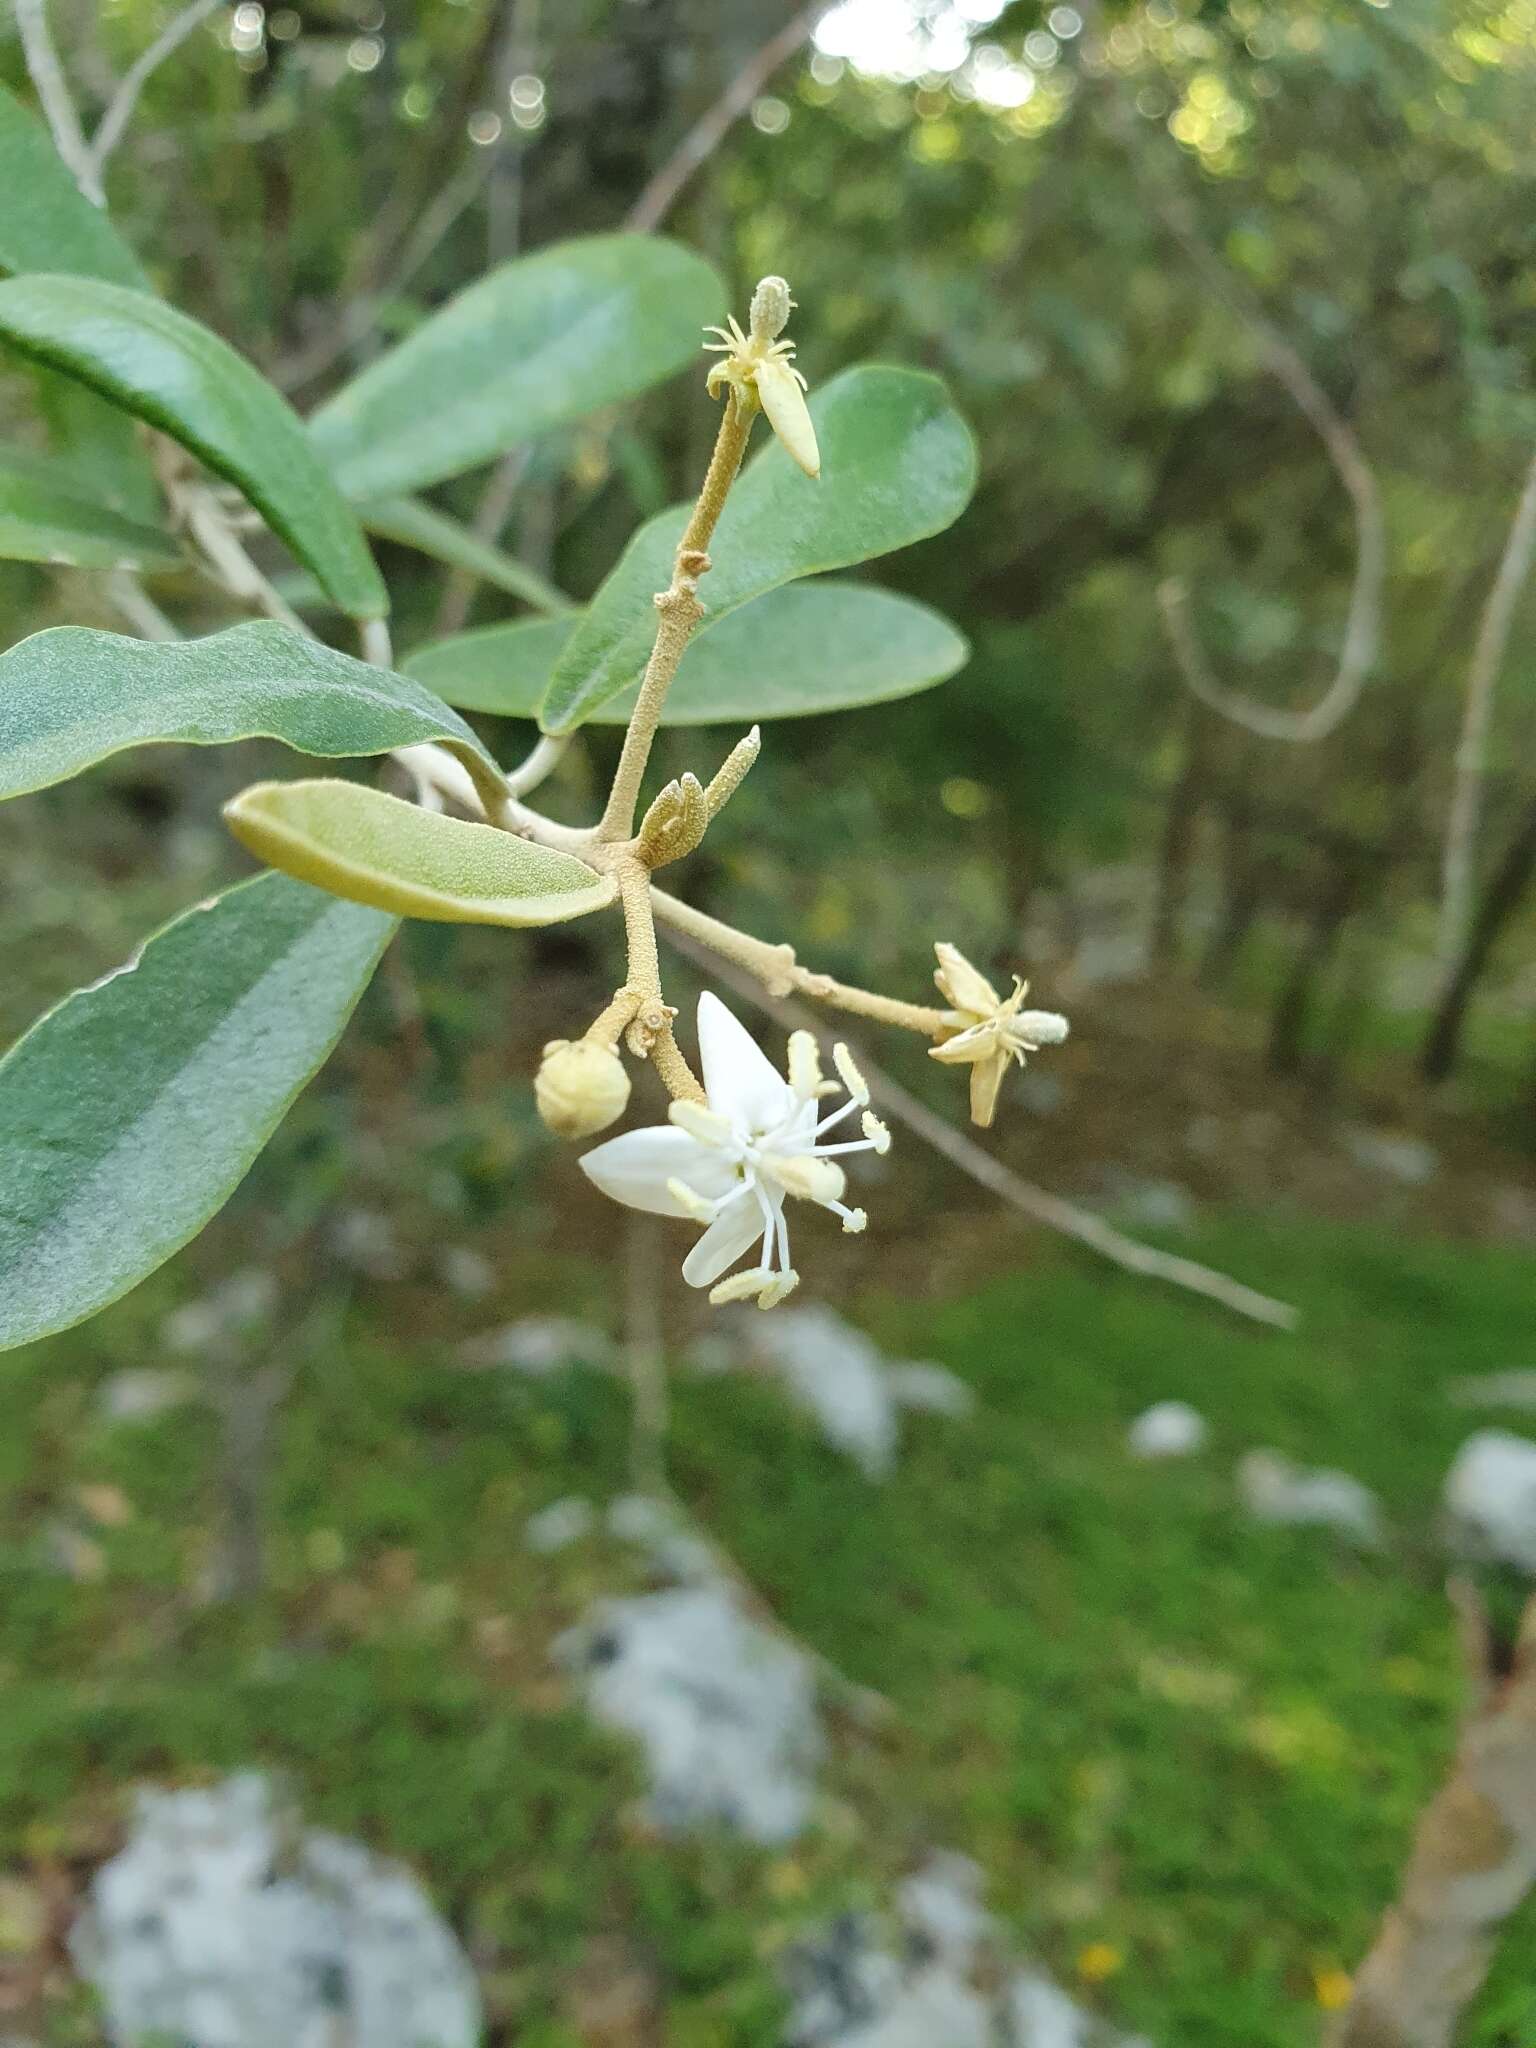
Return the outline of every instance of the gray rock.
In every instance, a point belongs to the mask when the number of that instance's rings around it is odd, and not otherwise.
[[[589,1533],[595,1520],[592,1504],[582,1497],[568,1496],[551,1503],[530,1517],[524,1528],[524,1544],[529,1551],[539,1555],[550,1555],[568,1547]]]
[[[352,1840],[304,1828],[275,1799],[267,1779],[248,1772],[212,1790],[142,1793],[128,1845],[97,1873],[71,1941],[75,1963],[102,2001],[108,2034],[117,2048],[172,2042],[176,2048],[477,2048],[482,2024],[478,1993],[467,1959],[413,1877]]]
[[[1426,1141],[1410,1135],[1377,1130],[1352,1124],[1341,1131],[1341,1140],[1356,1164],[1367,1170],[1410,1186],[1420,1186],[1432,1181],[1439,1169],[1439,1156],[1435,1148]]]
[[[1250,1514],[1260,1520],[1283,1525],[1328,1527],[1366,1547],[1377,1547],[1382,1540],[1382,1522],[1378,1499],[1361,1483],[1342,1471],[1297,1466],[1271,1450],[1261,1449],[1246,1453],[1237,1466],[1238,1490]]]
[[[1506,1563],[1524,1572],[1536,1575],[1536,1442],[1500,1429],[1475,1432],[1461,1445],[1446,1477],[1443,1494],[1453,1547],[1475,1557]]]
[[[1148,1460],[1190,1456],[1205,1447],[1209,1433],[1205,1418],[1189,1404],[1174,1399],[1154,1404],[1137,1417],[1127,1433],[1127,1446],[1133,1456]]]
[[[942,1366],[923,1361],[889,1365],[886,1375],[887,1385],[898,1407],[960,1419],[974,1412],[975,1396],[965,1381]]]
[[[473,1364],[511,1369],[536,1378],[546,1377],[576,1365],[607,1369],[614,1364],[615,1348],[610,1338],[594,1326],[562,1316],[530,1316],[467,1340],[462,1348],[464,1357]]]
[[[129,1368],[115,1373],[102,1384],[97,1397],[98,1410],[104,1419],[114,1422],[136,1422],[152,1420],[194,1399],[198,1391],[195,1380],[187,1373],[171,1368]]]
[[[795,1647],[746,1618],[723,1586],[702,1584],[601,1604],[555,1645],[555,1656],[579,1677],[588,1709],[599,1722],[638,1739],[649,1778],[648,1812],[656,1825],[669,1833],[722,1825],[761,1843],[784,1843],[800,1833],[808,1823],[823,1745],[810,1663]]]
[[[843,1915],[791,1947],[783,1968],[792,2003],[782,2048],[1150,2048],[1098,2022],[1038,1970],[1007,1964],[999,1925],[982,1905],[983,1874],[969,1858],[937,1851],[896,1891],[894,1925],[869,1916]]]
[[[828,1443],[855,1462],[869,1479],[886,1478],[894,1463],[898,1439],[896,1408],[881,1354],[871,1340],[825,1306],[813,1304],[755,1316],[745,1329],[750,1357],[775,1372],[796,1405],[814,1417]]]
[[[1536,1369],[1513,1368],[1505,1371],[1465,1377],[1449,1383],[1447,1397],[1459,1405],[1473,1407],[1482,1406],[1536,1409]]]

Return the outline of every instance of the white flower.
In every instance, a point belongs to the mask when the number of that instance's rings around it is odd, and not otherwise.
[[[726,384],[743,397],[754,393],[774,431],[798,466],[813,479],[820,476],[820,457],[815,432],[804,398],[806,380],[793,362],[795,344],[780,337],[794,304],[784,279],[775,276],[762,279],[754,293],[749,316],[749,331],[745,334],[732,316],[725,326],[705,329],[721,339],[703,344],[706,350],[722,353],[723,360],[711,367],[706,386],[712,397]]]
[[[1011,1064],[1025,1065],[1025,1055],[1063,1042],[1069,1034],[1068,1020],[1056,1013],[1021,1009],[1029,985],[1015,977],[1013,991],[1005,1000],[955,946],[941,941],[934,946],[939,963],[934,977],[939,990],[953,1006],[954,1032],[929,1053],[940,1062],[971,1064],[970,1104],[973,1124],[990,1127],[1001,1083]]]
[[[845,1179],[835,1155],[889,1149],[889,1131],[868,1109],[869,1092],[843,1045],[834,1048],[834,1062],[850,1099],[824,1117],[819,1103],[837,1084],[823,1081],[815,1041],[807,1031],[794,1032],[789,1042],[789,1080],[782,1078],[744,1028],[717,998],[707,992],[699,998],[698,1035],[707,1105],[675,1100],[668,1124],[624,1133],[582,1156],[581,1167],[600,1190],[630,1207],[688,1219],[708,1226],[682,1266],[684,1278],[693,1286],[710,1288],[713,1303],[754,1298],[766,1309],[784,1298],[799,1282],[790,1262],[785,1196],[809,1200],[839,1215],[847,1232],[864,1229],[865,1213],[844,1204]],[[828,1144],[826,1135],[857,1110],[862,1111],[863,1139]],[[756,1263],[721,1279],[757,1242]]]

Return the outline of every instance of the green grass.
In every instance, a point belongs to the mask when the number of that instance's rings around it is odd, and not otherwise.
[[[679,1383],[672,1457],[680,1487],[796,1631],[898,1709],[888,1730],[838,1728],[823,1825],[791,1854],[765,1854],[722,1841],[658,1844],[632,1818],[636,1779],[624,1752],[585,1727],[548,1665],[548,1638],[627,1570],[597,1544],[545,1562],[520,1548],[526,1514],[559,1494],[622,1489],[626,1420],[621,1390],[594,1374],[537,1386],[457,1369],[446,1344],[397,1341],[393,1305],[366,1302],[302,1368],[275,1475],[272,1590],[249,1612],[195,1604],[215,1516],[212,1429],[195,1409],[135,1427],[95,1419],[94,1385],[121,1362],[144,1360],[176,1280],[164,1277],[93,1326],[13,1359],[11,1426],[0,1445],[0,1857],[13,1868],[101,1854],[133,1779],[198,1775],[261,1758],[289,1771],[310,1815],[412,1860],[482,1956],[499,2039],[531,2048],[577,2048],[570,1986],[591,1941],[621,1933],[665,1984],[669,2048],[774,2041],[773,1949],[815,1914],[879,1898],[925,1842],[959,1847],[984,1862],[996,1906],[1069,1985],[1085,1947],[1108,1943],[1121,1967],[1086,1996],[1167,2048],[1300,2048],[1320,2035],[1315,1977],[1358,1957],[1451,1741],[1459,1682],[1429,1524],[1443,1467],[1472,1422],[1442,1391],[1455,1374],[1529,1363],[1536,1281],[1529,1258],[1311,1225],[1233,1219],[1202,1233],[1196,1251],[1305,1306],[1296,1336],[1269,1335],[1031,1239],[1023,1266],[965,1299],[914,1306],[871,1294],[850,1311],[894,1352],[942,1358],[976,1389],[973,1420],[913,1419],[896,1481],[874,1489],[833,1456],[769,1389],[727,1379]],[[1362,1559],[1322,1534],[1259,1528],[1234,1510],[1230,1466],[1254,1443],[1350,1470],[1380,1491],[1396,1531],[1390,1552]],[[80,1585],[37,1569],[35,1531],[83,1482],[121,1487],[135,1510],[123,1527],[94,1530],[107,1569]],[[1162,1397],[1189,1398],[1211,1418],[1213,1448],[1188,1464],[1137,1466],[1122,1450],[1126,1422]],[[1481,2048],[1536,2048],[1536,2001],[1520,1968],[1524,1921],[1466,2039]],[[51,2039],[92,2039],[79,2009],[54,2006]]]

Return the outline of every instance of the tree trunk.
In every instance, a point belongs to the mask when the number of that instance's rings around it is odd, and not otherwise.
[[[1224,807],[1222,831],[1222,902],[1220,914],[1199,966],[1198,977],[1203,987],[1214,989],[1224,986],[1257,918],[1262,898],[1259,863],[1252,856],[1251,837],[1253,824],[1246,798],[1235,793]]]
[[[1477,910],[1464,954],[1445,987],[1422,1052],[1422,1069],[1427,1079],[1435,1083],[1447,1078],[1455,1066],[1468,1007],[1499,937],[1515,912],[1536,869],[1536,809],[1533,805],[1514,834]]]
[[[1422,1814],[1398,1900],[1385,1916],[1356,1978],[1352,2002],[1329,2033],[1329,2048],[1451,2048],[1459,2021],[1485,1979],[1505,1923],[1536,1882],[1536,1600],[1527,1606],[1511,1663],[1500,1656],[1478,1596],[1465,1586],[1459,1592],[1464,1644],[1476,1692],[1449,1774]]]
[[[1187,895],[1197,826],[1206,792],[1207,717],[1198,701],[1189,699],[1184,724],[1184,756],[1182,768],[1168,798],[1159,861],[1157,890],[1151,924],[1149,951],[1151,966],[1165,971],[1178,959],[1180,925]]]
[[[1301,1067],[1315,988],[1332,960],[1358,896],[1362,875],[1355,864],[1337,863],[1330,873],[1322,897],[1278,999],[1273,1016],[1267,1059],[1271,1072],[1294,1075]]]

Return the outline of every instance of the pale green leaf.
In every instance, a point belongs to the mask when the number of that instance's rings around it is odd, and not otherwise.
[[[103,211],[82,196],[73,177],[58,155],[45,127],[4,88],[0,87],[0,263],[5,272],[69,272],[147,291],[151,286],[136,258]]]
[[[481,538],[465,525],[419,499],[402,497],[374,501],[361,507],[359,513],[368,529],[380,536],[414,548],[454,568],[460,569],[550,615],[571,610],[571,601],[536,571]]]
[[[360,619],[384,616],[389,602],[356,516],[332,482],[299,420],[277,390],[213,332],[147,294],[87,277],[33,275],[0,282],[0,339],[29,357],[70,375],[184,444],[212,470],[238,485],[271,526],[312,570],[341,609]]]
[[[614,901],[615,883],[569,854],[533,844],[509,832],[444,816],[365,786],[334,780],[255,784],[225,806],[225,818],[236,837],[261,860],[337,894],[399,914],[446,922],[534,926],[584,915]]]
[[[251,621],[199,640],[159,644],[79,626],[47,629],[0,653],[0,798],[48,786],[130,746],[158,742],[215,745],[264,736],[325,759],[371,755],[435,740],[451,748],[490,798],[502,792],[500,772],[467,723],[419,683],[330,649],[275,621]]]
[[[690,644],[667,699],[663,724],[686,725],[805,716],[889,700],[929,687],[955,673],[968,657],[967,643],[948,621],[924,605],[871,586],[828,580],[786,585],[702,627]],[[555,662],[579,623],[574,619],[520,621],[478,629],[420,649],[404,665],[406,671],[461,708],[518,717],[535,717]],[[595,723],[625,723],[635,695],[628,690],[593,713]]]
[[[415,490],[489,461],[521,441],[633,395],[671,374],[700,349],[704,324],[719,317],[725,291],[705,261],[669,240],[633,235],[606,235],[562,243],[503,266],[458,294],[395,349],[374,362],[323,406],[311,421],[316,443],[348,495],[361,500]]]
[[[67,999],[41,1019],[0,1062],[0,1347],[11,1347],[79,1322],[124,1293],[187,1242],[227,1200],[296,1096],[329,1055],[396,926],[392,918],[268,874],[201,905],[155,935],[128,965]]]
[[[0,448],[0,557],[90,568],[174,566],[183,559],[174,539],[165,532],[126,517],[94,499],[72,470],[60,463],[17,450]]]
[[[940,531],[959,515],[974,488],[976,459],[973,438],[938,380],[925,374],[877,366],[848,370],[810,398],[810,408],[823,462],[819,481],[804,475],[776,441],[755,456],[732,492],[709,549],[713,565],[701,584],[701,595],[714,619],[793,579],[853,565]],[[640,678],[655,634],[654,594],[665,588],[688,511],[680,506],[647,522],[599,591],[557,662],[540,718],[546,732],[567,732]]]

